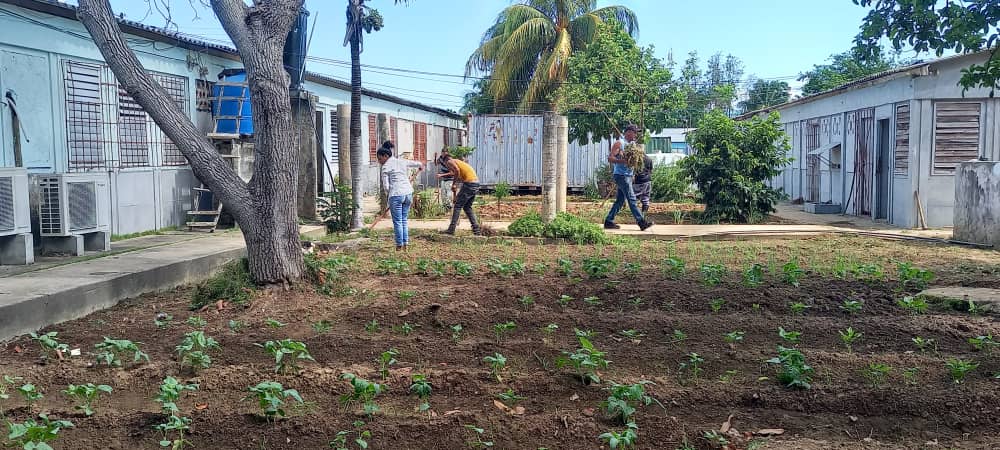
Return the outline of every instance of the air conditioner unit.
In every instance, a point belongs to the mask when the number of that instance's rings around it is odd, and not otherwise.
[[[0,168],[0,236],[7,236],[27,233],[31,233],[28,174],[24,168]]]
[[[110,215],[110,203],[109,177],[107,173],[65,173],[55,174],[36,175],[40,196],[38,208],[40,235],[44,237],[69,236],[109,231]]]

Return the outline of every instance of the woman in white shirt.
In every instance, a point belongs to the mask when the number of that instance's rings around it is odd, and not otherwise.
[[[412,202],[412,195],[414,190],[410,181],[410,173],[411,169],[423,170],[423,163],[393,157],[394,144],[390,141],[386,141],[376,154],[377,161],[382,165],[381,169],[382,183],[387,192],[388,206],[392,217],[396,250],[406,250],[408,243],[408,223],[407,219]]]

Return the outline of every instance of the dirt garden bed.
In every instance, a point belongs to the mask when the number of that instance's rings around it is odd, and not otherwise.
[[[162,380],[169,375],[200,386],[177,402],[181,414],[191,419],[190,444],[199,449],[324,449],[339,431],[370,430],[369,449],[471,449],[479,438],[503,449],[601,449],[600,433],[625,428],[604,416],[601,406],[611,382],[627,384],[650,381],[645,390],[662,405],[641,406],[635,414],[640,449],[718,448],[703,436],[713,430],[735,443],[748,435],[770,449],[889,448],[998,448],[1000,435],[1000,357],[972,348],[967,339],[982,335],[1000,336],[996,319],[944,308],[911,315],[896,302],[913,290],[900,291],[894,263],[903,261],[935,271],[935,284],[1000,288],[1000,265],[995,252],[855,238],[729,242],[666,243],[623,240],[608,246],[539,246],[459,240],[450,244],[432,243],[417,237],[410,254],[398,255],[384,237],[376,237],[357,253],[325,295],[306,289],[258,294],[247,308],[218,302],[200,311],[189,311],[190,288],[140,298],[49,329],[83,356],[39,365],[40,347],[25,336],[4,345],[0,354],[0,375],[19,375],[46,393],[30,410],[15,396],[1,403],[7,419],[18,423],[42,411],[75,424],[51,444],[57,449],[157,448],[161,435],[152,428],[166,419],[153,399]],[[344,407],[337,400],[351,389],[340,375],[347,372],[382,383],[377,358],[390,348],[399,352],[384,381],[388,389],[374,399],[380,411],[369,419],[358,406]],[[268,424],[252,401],[241,401],[248,387],[269,379],[299,391],[307,405],[287,408],[288,416]],[[603,383],[584,385],[568,367],[557,368],[557,358],[580,347],[573,329],[592,331],[592,341],[611,363],[598,371]],[[92,347],[106,336],[139,342],[151,361],[119,369],[93,366]],[[180,368],[174,348],[187,332],[201,330],[221,343],[210,367],[194,374]],[[789,389],[777,382],[775,365],[764,362],[776,356],[778,345],[798,348],[814,371],[810,389]],[[301,374],[274,374],[274,359],[254,344],[281,339],[304,341],[315,362],[303,362]],[[107,384],[115,390],[99,398],[92,418],[76,414],[61,389],[86,382]],[[417,411],[418,398],[408,392],[415,373],[425,375],[432,386],[428,412]],[[582,267],[585,258],[598,256],[617,264],[607,278],[591,279]],[[960,385],[953,382],[945,365],[951,357],[979,363]],[[877,263],[890,275],[883,281],[865,281],[866,275],[833,276],[843,268],[849,272]],[[728,268],[717,286],[707,286],[699,267],[703,262]],[[500,383],[492,377],[483,358],[499,352],[508,360]],[[741,272],[755,262],[762,266],[762,285],[748,288]],[[797,287],[786,282],[783,265],[793,259],[804,271]],[[673,276],[662,271],[667,256],[685,261],[686,274]],[[838,333],[850,327],[864,334],[848,352]],[[881,384],[864,375],[873,363],[892,367]],[[434,268],[434,261],[445,261],[443,277],[417,274],[419,268]],[[515,404],[498,403],[497,395],[509,389],[524,398]],[[777,335],[779,329],[802,332],[800,344],[787,342]],[[472,264],[471,276],[455,276],[454,259]],[[861,310],[851,315],[842,309],[845,300],[862,302]],[[573,261],[570,275],[557,273],[560,258]],[[935,341],[921,352],[911,339],[918,336]],[[523,263],[525,274],[489,273],[493,256],[495,272],[517,272],[516,259]],[[696,378],[691,368],[692,352],[703,359]],[[742,341],[726,343],[724,334],[741,331]],[[496,324],[516,324],[498,337]],[[718,432],[725,422],[738,433]]]
[[[704,204],[686,203],[651,203],[648,216],[657,224],[666,225],[697,224],[701,214],[704,210]],[[485,220],[497,220],[512,221],[530,212],[540,212],[540,203],[536,201],[524,201],[519,197],[514,200],[505,200],[499,204],[494,200],[476,206],[477,214]],[[602,223],[613,203],[612,199],[605,202],[580,200],[567,202],[567,211],[595,223]],[[634,220],[629,213],[626,206],[618,216],[617,222],[627,224],[634,224]],[[796,222],[774,216],[768,216],[761,224],[769,224],[795,223]]]

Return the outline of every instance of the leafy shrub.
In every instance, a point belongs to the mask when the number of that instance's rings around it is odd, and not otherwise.
[[[350,230],[352,217],[354,212],[354,204],[350,185],[338,181],[332,186],[332,191],[322,193],[317,199],[317,212],[320,219],[326,226],[328,233],[346,232]]]
[[[245,257],[225,264],[220,272],[196,286],[191,302],[192,309],[199,309],[218,300],[222,300],[237,304],[244,304],[248,303],[255,288],[253,281],[250,275],[248,261]]]
[[[696,153],[678,162],[683,175],[695,183],[706,206],[702,219],[705,222],[728,221],[746,223],[758,221],[774,210],[774,204],[783,196],[780,191],[768,186],[767,181],[780,173],[781,168],[791,160],[783,156],[789,147],[787,137],[781,129],[778,116],[775,112],[765,119],[758,118],[737,122],[718,111],[713,111],[702,119],[696,131],[691,134],[691,141]]]
[[[778,350],[779,356],[766,361],[767,363],[781,365],[778,374],[778,379],[781,383],[790,388],[810,389],[811,385],[811,377],[814,373],[814,369],[806,364],[804,356],[799,350],[792,348],[787,348],[779,345]]]
[[[497,200],[498,204],[504,199],[508,197],[512,194],[512,188],[510,184],[503,180],[494,187],[493,195]]]
[[[413,202],[410,216],[419,219],[427,219],[442,216],[445,212],[444,207],[440,202],[436,201],[433,189],[425,189],[415,193],[413,197]]]
[[[541,237],[546,227],[539,214],[535,212],[531,212],[517,219],[508,226],[508,234],[513,236],[528,237]]]
[[[650,199],[654,202],[678,202],[684,199],[690,185],[689,181],[684,177],[680,168],[675,165],[661,165],[655,165],[651,175],[651,182],[652,180]]]
[[[605,244],[609,242],[609,239],[600,226],[568,213],[558,213],[556,218],[546,225],[543,235],[546,237],[566,239],[570,240],[577,244]]]

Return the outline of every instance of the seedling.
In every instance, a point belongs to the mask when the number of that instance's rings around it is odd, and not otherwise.
[[[743,341],[745,336],[745,331],[733,331],[724,335],[724,341],[729,344],[731,348],[735,348],[735,345]]]
[[[315,333],[320,334],[324,334],[330,332],[332,329],[332,322],[325,319],[311,323],[311,327]]]
[[[389,371],[390,367],[398,362],[396,358],[400,355],[399,351],[393,348],[381,353],[377,361],[379,365],[379,372],[384,382],[388,379]]]
[[[385,258],[376,260],[376,272],[380,275],[400,274],[406,271],[409,265],[406,261],[400,260],[393,258]]]
[[[963,383],[968,373],[976,369],[979,365],[979,363],[975,363],[970,360],[958,359],[954,358],[950,358],[946,363],[946,366],[949,370],[950,376],[955,384],[959,384]]]
[[[633,329],[626,330],[621,330],[619,333],[623,336],[630,339],[634,340],[645,336],[645,334],[640,331]]]
[[[736,370],[728,370],[719,376],[719,380],[721,384],[726,384],[730,383],[733,379],[739,372]]]
[[[806,311],[804,310],[808,309],[812,307],[801,302],[796,302],[789,305],[789,308],[792,313],[796,315],[801,315]]]
[[[426,258],[419,258],[416,263],[416,272],[419,274],[432,277],[443,277],[447,263],[443,261],[433,260]]]
[[[982,315],[982,308],[976,303],[972,300],[967,300],[967,312],[973,316],[977,316]]]
[[[456,342],[460,341],[462,330],[463,332],[463,326],[460,324],[454,324],[449,327],[452,333],[451,339]]]
[[[207,321],[199,316],[191,316],[186,320],[186,324],[195,328],[203,328],[207,326]]]
[[[674,329],[672,333],[672,340],[669,342],[675,344],[684,342],[688,338],[687,334],[682,331],[678,329]]]
[[[582,330],[578,328],[574,328],[574,337],[581,338],[592,339],[597,333],[592,330]]]
[[[376,319],[372,319],[372,320],[366,323],[364,328],[366,332],[373,334],[378,332],[380,331],[380,327],[379,323]]]
[[[298,373],[300,369],[297,363],[301,360],[315,361],[309,352],[305,343],[288,339],[277,341],[268,341],[263,344],[253,344],[264,349],[275,358],[275,373]]]
[[[623,424],[626,424],[634,421],[633,417],[639,406],[648,406],[654,402],[659,403],[645,392],[644,386],[652,383],[644,380],[634,384],[624,385],[614,383],[607,389],[611,394],[601,405],[609,419],[618,421]]]
[[[548,264],[543,262],[535,263],[532,267],[532,271],[540,275],[544,275],[547,271],[549,266]]]
[[[364,413],[370,417],[380,410],[374,399],[385,390],[385,386],[381,384],[375,383],[361,378],[351,373],[344,373],[341,378],[348,381],[352,388],[351,392],[340,397],[340,402],[345,406],[360,403],[362,404]]]
[[[24,379],[20,377],[4,375],[0,381],[0,418],[4,418],[4,411],[2,406],[2,402],[9,399],[10,397],[9,389],[16,389],[16,385]]]
[[[715,286],[721,283],[726,273],[726,267],[721,264],[711,264],[703,263],[700,267],[700,271],[702,275],[704,284],[708,286]]]
[[[200,369],[204,369],[210,367],[212,361],[208,351],[213,350],[218,350],[220,347],[217,341],[210,337],[205,336],[204,332],[200,331],[195,331],[186,334],[180,345],[175,347],[181,362],[181,366],[188,366],[195,372]]]
[[[968,341],[977,351],[985,351],[987,356],[992,356],[995,348],[1000,348],[1000,341],[995,341],[991,333],[984,336],[981,335],[974,338],[969,338]]]
[[[525,400],[525,397],[517,395],[513,389],[508,388],[506,391],[497,394],[497,398],[501,400],[504,404],[508,406],[512,406],[521,400]]]
[[[915,267],[910,262],[900,262],[897,265],[901,286],[902,289],[908,289],[921,290],[926,289],[929,283],[933,281],[934,277],[934,273],[928,270]]]
[[[166,415],[173,416],[177,415],[180,411],[176,403],[185,391],[193,391],[198,389],[198,384],[185,384],[180,382],[174,377],[168,376],[163,381],[159,387],[158,396],[153,400],[161,405],[161,409]]]
[[[74,427],[72,422],[64,420],[51,421],[46,414],[39,414],[39,421],[28,419],[22,423],[8,422],[9,433],[7,437],[8,440],[26,450],[53,450],[47,443],[58,439],[60,430]]]
[[[58,333],[54,331],[39,335],[35,333],[30,333],[30,338],[38,343],[42,351],[43,355],[48,359],[53,352],[54,354],[61,355],[69,350],[68,345],[59,341],[57,337]]]
[[[607,368],[610,362],[605,359],[606,352],[602,352],[596,349],[588,338],[580,336],[578,338],[580,348],[573,352],[563,351],[564,357],[560,357],[556,362],[557,367],[563,367],[570,364],[575,370],[577,375],[584,384],[600,383],[600,378],[597,373],[597,370]]]
[[[489,366],[491,371],[490,372],[491,376],[495,378],[498,382],[502,382],[502,378],[501,375],[505,368],[506,368],[507,358],[500,353],[494,353],[496,354],[484,357],[483,359]]]
[[[882,363],[870,363],[862,374],[872,388],[878,389],[884,385],[892,368],[892,367]]]
[[[484,441],[483,437],[485,430],[474,425],[463,425],[468,430],[470,430],[474,433],[469,441],[465,442],[470,448],[477,449],[481,449],[493,447],[494,443],[491,441]]]
[[[182,450],[186,444],[191,444],[183,437],[190,428],[191,419],[186,417],[174,415],[170,415],[167,419],[167,422],[155,426],[155,429],[163,433],[163,438],[159,443],[161,447],[168,447],[172,450]],[[170,437],[171,433],[177,434],[172,440]]]
[[[704,432],[702,437],[711,444],[713,448],[729,448],[730,443],[726,436],[720,432],[715,430]]]
[[[329,443],[329,446],[335,450],[349,450],[348,447],[347,440],[350,435],[357,433],[354,442],[360,449],[367,449],[369,445],[368,440],[372,438],[372,433],[368,430],[360,430],[365,424],[363,421],[354,421],[353,426],[360,431],[339,431],[335,436],[334,440]]]
[[[687,372],[691,380],[696,380],[704,370],[700,367],[704,362],[704,358],[694,352],[687,354],[688,359],[679,364],[679,368],[680,372]]]
[[[782,272],[784,281],[787,283],[797,287],[800,286],[800,281],[806,272],[800,268],[796,260],[792,260],[782,266]]]
[[[559,326],[555,323],[551,323],[546,326],[542,328],[542,331],[548,334],[551,334],[558,330]]]
[[[684,275],[685,271],[685,262],[679,258],[673,257],[669,257],[664,260],[664,273],[669,277],[674,278],[678,278]]]
[[[635,444],[638,438],[638,426],[633,422],[629,422],[625,430],[620,432],[612,430],[604,433],[599,436],[599,439],[606,443],[611,450],[624,449],[630,449],[635,448]]]
[[[717,313],[720,312],[726,301],[724,299],[718,298],[719,299],[715,299],[710,302],[710,307],[713,313]]]
[[[62,392],[79,403],[73,409],[81,411],[87,416],[94,415],[93,404],[101,393],[112,393],[112,388],[107,385],[96,385],[89,383],[84,385],[75,385],[71,384]]]
[[[414,374],[412,377],[412,383],[410,386],[409,391],[417,395],[421,402],[418,407],[419,411],[422,412],[429,410],[430,406],[427,400],[432,392],[432,386],[427,380],[427,376],[420,374]]]
[[[849,271],[848,266],[846,262],[843,258],[838,258],[832,267],[831,272],[834,277],[838,279],[845,279]]]
[[[928,305],[922,296],[907,296],[902,299],[897,301],[897,304],[906,310],[912,315],[917,315],[926,313],[928,309]]]
[[[498,343],[503,342],[504,336],[508,333],[517,328],[516,323],[512,321],[507,322],[494,324],[494,332]]]
[[[583,271],[592,279],[602,279],[607,277],[617,266],[618,262],[610,258],[596,257],[583,258],[582,265]]]
[[[603,303],[602,302],[599,297],[595,296],[590,296],[585,298],[581,300],[589,306],[594,307],[599,306]]]
[[[632,309],[638,310],[644,303],[644,299],[641,297],[634,297],[628,299],[628,303],[634,308]]]
[[[525,311],[529,311],[535,303],[535,298],[529,295],[527,295],[520,298],[519,301]]]
[[[743,279],[744,285],[751,288],[755,288],[763,284],[764,280],[764,268],[760,263],[755,263],[743,271]]]
[[[149,361],[148,355],[140,350],[137,343],[123,339],[121,340],[104,337],[104,341],[95,345],[95,347],[98,351],[97,355],[97,364],[103,363],[108,366],[113,367],[123,367],[122,356],[131,353],[133,363],[138,363],[142,360]]]
[[[235,320],[229,320],[227,325],[230,330],[235,334],[240,333],[246,326],[243,321]]]
[[[154,320],[154,324],[160,329],[165,329],[170,327],[173,320],[173,316],[169,314],[165,313],[158,313]]]
[[[625,262],[623,265],[623,273],[627,278],[632,279],[636,279],[641,272],[642,268],[641,263],[629,262]]]
[[[264,381],[247,389],[251,392],[241,400],[256,400],[266,420],[273,421],[277,418],[287,416],[283,407],[286,399],[290,398],[302,404],[303,400],[298,392],[294,389],[284,389],[281,383],[271,381]]]
[[[557,273],[563,276],[570,276],[573,272],[573,262],[571,259],[559,258],[557,261],[557,267],[556,269]]]
[[[468,277],[472,275],[474,271],[474,267],[472,264],[462,261],[453,261],[452,264],[453,269],[456,274],[463,277]]]
[[[279,320],[272,318],[266,318],[265,320],[265,324],[267,327],[274,328],[282,328],[288,325],[287,324],[287,323],[280,322]]]
[[[561,307],[566,308],[574,298],[568,295],[562,294],[556,301],[559,305]]]
[[[928,349],[932,349],[936,354],[937,350],[936,341],[933,339],[918,336],[911,339],[915,346],[922,352],[924,352]]]
[[[786,331],[783,327],[779,327],[778,333],[781,338],[793,344],[796,344],[800,342],[800,338],[802,333],[797,331]]]
[[[865,264],[856,266],[853,270],[855,277],[869,283],[873,283],[880,282],[885,280],[885,274],[881,266],[877,264]]]
[[[780,365],[780,369],[778,375],[778,380],[787,387],[807,389],[811,388],[811,377],[814,372],[813,368],[806,364],[804,355],[797,349],[778,346],[778,356],[766,361],[767,363]]]
[[[846,347],[849,353],[852,352],[852,345],[857,341],[861,339],[864,334],[853,329],[853,327],[849,327],[845,330],[838,332],[841,340]]]
[[[44,397],[42,391],[37,387],[30,383],[17,387],[17,391],[25,402],[29,410],[32,409],[33,404]]]
[[[849,314],[855,314],[861,312],[863,305],[863,301],[853,300],[844,300],[840,308]]]
[[[917,376],[919,372],[919,368],[915,367],[911,367],[903,370],[902,374],[905,384],[915,386],[919,383],[917,381]]]
[[[414,332],[416,328],[419,328],[419,325],[415,325],[404,322],[403,324],[395,328],[398,332],[404,336],[407,336]]]
[[[401,291],[397,294],[399,299],[401,303],[407,304],[418,294],[414,291],[406,290],[408,291]]]

